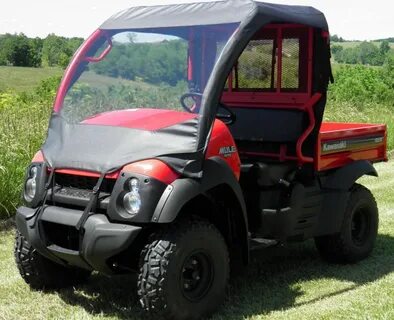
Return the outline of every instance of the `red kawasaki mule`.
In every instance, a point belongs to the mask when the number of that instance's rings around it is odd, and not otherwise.
[[[378,228],[377,206],[370,191],[355,182],[363,175],[377,175],[372,163],[386,160],[386,126],[370,124],[322,123],[328,84],[331,79],[329,33],[324,15],[313,8],[267,4],[250,0],[231,0],[153,7],[135,7],[113,16],[88,38],[75,55],[63,78],[54,105],[46,141],[28,168],[23,195],[26,204],[17,210],[16,261],[22,276],[33,288],[61,287],[85,280],[93,270],[108,274],[138,272],[138,293],[143,309],[170,319],[198,319],[215,311],[224,299],[230,271],[230,263],[240,257],[247,265],[251,250],[290,242],[314,238],[318,250],[326,260],[341,262],[355,262],[368,256],[373,248]]]

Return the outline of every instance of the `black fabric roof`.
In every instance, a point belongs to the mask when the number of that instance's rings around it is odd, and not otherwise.
[[[328,30],[327,22],[323,14],[319,11],[311,7],[303,6],[283,5],[266,3],[250,0],[229,0],[225,1],[199,2],[184,4],[133,7],[116,14],[101,25],[100,29],[133,29],[200,25],[204,25],[230,23],[241,22],[254,16],[273,22],[281,22],[286,21],[303,24],[322,29]]]

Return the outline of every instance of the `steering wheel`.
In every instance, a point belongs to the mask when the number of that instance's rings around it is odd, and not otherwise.
[[[227,125],[229,125],[233,124],[236,120],[236,115],[229,107],[224,104],[220,102],[218,106],[218,109],[223,109],[229,114],[218,113],[216,114],[216,118],[222,121]]]
[[[181,106],[182,104],[183,109],[190,113],[196,113],[196,105],[195,103],[194,106],[190,107],[189,108],[185,102],[185,100],[188,98],[192,98],[196,104],[198,101],[199,98],[200,100],[200,102],[203,95],[203,94],[195,92],[190,92],[181,96],[180,100]]]
[[[233,124],[236,120],[236,115],[229,107],[222,103],[219,103],[218,108],[219,109],[223,109],[228,113],[218,113],[216,114],[216,118],[222,121],[226,124],[229,125]],[[183,95],[180,99],[181,104],[184,110],[185,109],[187,112],[192,113],[196,113],[196,105],[192,106],[193,107],[188,107],[185,101],[187,98],[191,98],[197,103],[196,99],[200,98],[202,98],[203,94],[194,92],[190,92]]]

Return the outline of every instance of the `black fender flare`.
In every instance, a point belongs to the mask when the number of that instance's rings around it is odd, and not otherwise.
[[[222,159],[218,157],[214,157],[205,160],[203,167],[203,175],[201,179],[185,178],[178,179],[166,188],[157,205],[152,218],[152,223],[170,223],[175,220],[185,204],[197,196],[203,194],[217,186],[226,185],[231,188],[236,198],[241,212],[237,213],[242,222],[243,226],[237,226],[243,228],[244,239],[243,240],[243,246],[246,251],[246,262],[248,259],[249,252],[248,229],[248,223],[246,207],[241,187],[233,172],[227,163]]]
[[[335,172],[328,176],[327,180],[321,185],[325,189],[350,190],[354,183],[361,177],[365,175],[373,176],[378,177],[378,174],[372,163],[366,160],[358,160],[336,170]]]

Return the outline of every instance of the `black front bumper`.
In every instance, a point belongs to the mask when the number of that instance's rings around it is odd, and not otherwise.
[[[104,214],[95,214],[89,217],[84,226],[84,233],[80,237],[75,227],[82,215],[83,211],[64,208],[53,206],[46,206],[37,221],[36,209],[24,207],[18,208],[16,215],[16,222],[18,230],[35,249],[41,254],[51,260],[64,265],[69,265],[91,270],[96,270],[108,274],[114,273],[107,260],[129,248],[132,243],[140,232],[141,227],[115,223],[111,223]],[[60,245],[54,241],[50,231],[52,225],[55,231],[58,226],[59,232],[66,229],[69,231],[68,236],[71,234],[77,235],[79,239],[72,241],[75,245],[66,246],[62,240]],[[59,234],[54,238],[59,238]]]

